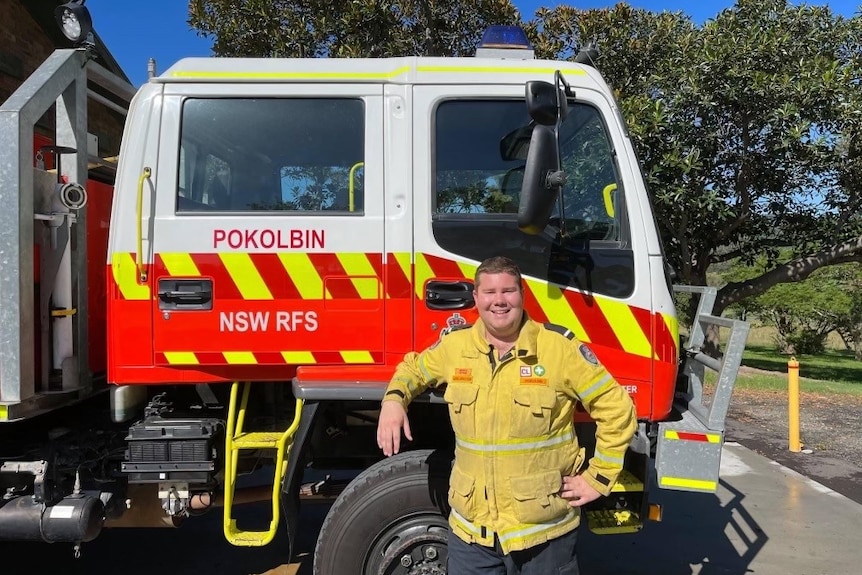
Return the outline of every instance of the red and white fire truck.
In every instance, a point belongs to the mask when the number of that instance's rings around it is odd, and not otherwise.
[[[490,255],[507,255],[524,270],[526,309],[532,318],[565,326],[590,347],[634,399],[640,421],[618,486],[585,513],[587,527],[599,533],[633,532],[660,513],[647,497],[651,488],[716,491],[725,417],[748,329],[747,323],[710,316],[714,290],[686,287],[701,305],[681,344],[671,278],[644,179],[612,91],[590,63],[538,60],[516,29],[491,29],[473,58],[307,59],[185,59],[151,79],[131,98],[113,190],[87,185],[87,81],[117,87],[117,78],[89,61],[87,48],[56,51],[0,109],[0,250],[3,268],[0,287],[0,540],[41,540],[82,545],[108,527],[178,525],[213,507],[224,513],[224,535],[235,545],[266,545],[284,520],[292,547],[303,498],[331,496],[334,500],[317,541],[314,570],[320,574],[445,573],[448,476],[453,440],[442,396],[428,393],[410,407],[414,440],[399,456],[383,459],[375,440],[377,407],[393,369],[407,351],[425,348],[451,329],[477,318],[471,292],[476,265]],[[59,160],[52,171],[34,166],[33,123],[56,102],[56,145],[44,152]],[[271,514],[258,525],[239,525],[233,515],[236,504],[271,498]],[[701,352],[708,327],[726,330],[722,355]],[[269,473],[266,485],[240,489],[237,477],[255,470]],[[590,447],[591,421],[582,411],[575,421],[581,441]],[[716,371],[710,406],[703,400],[704,375]]]

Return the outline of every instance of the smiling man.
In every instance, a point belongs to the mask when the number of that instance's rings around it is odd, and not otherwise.
[[[531,321],[523,310],[523,287],[519,269],[511,259],[496,257],[483,261],[475,273],[474,296],[480,318],[474,325],[454,330],[423,352],[407,354],[390,382],[381,405],[377,434],[378,444],[387,457],[400,452],[402,431],[412,441],[407,409],[411,400],[430,387],[443,388],[456,440],[455,460],[450,478],[450,498],[448,575],[513,575],[578,574],[575,546],[581,506],[609,493],[622,469],[625,453],[636,427],[635,408],[628,394],[603,367],[587,345],[576,340],[568,328]],[[579,446],[573,424],[574,409],[579,402],[596,422],[596,449],[584,470],[584,450]]]

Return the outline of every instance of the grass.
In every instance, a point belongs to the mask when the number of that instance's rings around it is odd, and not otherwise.
[[[826,342],[828,348],[824,353],[813,356],[808,355],[795,357],[800,366],[800,391],[824,394],[837,394],[862,395],[862,361],[855,360],[852,353],[844,349],[840,337],[831,333]],[[740,373],[735,384],[737,388],[759,391],[787,392],[788,382],[788,363],[790,356],[777,351],[775,343],[775,329],[771,327],[752,325],[749,334],[741,365],[773,373]],[[707,374],[707,383],[711,378],[711,374]]]
[[[787,392],[788,386],[788,379],[786,374],[740,374],[735,383],[735,388],[762,391]],[[802,378],[800,382],[800,391],[821,394],[862,395],[862,384],[837,381],[825,381]]]
[[[799,364],[801,377],[814,379],[849,383],[858,385],[862,380],[862,361],[855,360],[852,355],[840,351],[828,350],[821,354],[795,357]],[[789,356],[779,353],[771,348],[748,345],[743,355],[743,365],[759,369],[787,373]]]
[[[862,361],[855,360],[851,353],[842,350],[830,349],[821,354],[795,357],[799,364],[800,388],[803,391],[828,394],[836,393],[858,395],[862,395]],[[786,390],[788,383],[788,363],[790,356],[778,352],[773,345],[749,342],[743,354],[742,364],[747,367],[773,372],[775,374],[743,374],[738,377],[736,385],[742,388],[761,390]]]

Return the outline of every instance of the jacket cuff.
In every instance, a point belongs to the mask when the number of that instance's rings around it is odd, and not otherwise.
[[[618,473],[611,475],[608,474],[591,466],[583,472],[582,475],[586,482],[599,492],[602,496],[608,496],[617,480]]]
[[[390,389],[385,392],[383,399],[381,403],[387,401],[396,401],[401,404],[403,408],[407,411],[409,400],[401,390],[395,389]]]

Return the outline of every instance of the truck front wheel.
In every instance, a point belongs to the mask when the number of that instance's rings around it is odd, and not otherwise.
[[[440,451],[418,450],[403,453],[381,461],[365,470],[344,489],[332,506],[321,528],[315,550],[313,571],[315,575],[446,575],[447,548],[448,484],[453,454]]]

